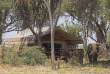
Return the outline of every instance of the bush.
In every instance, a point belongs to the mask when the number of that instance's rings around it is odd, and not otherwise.
[[[18,56],[17,52],[13,50],[13,48],[8,47],[4,47],[3,49],[2,58],[2,62],[5,64],[11,64],[13,66],[19,65],[20,63],[20,58]]]
[[[43,49],[37,46],[30,47],[24,46],[22,51],[21,54],[21,55],[23,59],[24,64],[29,65],[33,65],[44,64],[46,60],[46,56],[41,50]]]
[[[79,58],[77,57],[73,57],[75,58],[70,58],[68,61],[71,66],[73,67],[77,66],[78,67],[82,65],[79,63]]]
[[[2,63],[6,64],[10,64],[10,65],[14,66],[22,64],[27,65],[33,65],[44,64],[46,60],[46,55],[44,54],[42,50],[43,50],[43,49],[37,46],[31,47],[24,46],[20,48],[19,47],[19,51],[17,50],[16,52],[16,46],[12,47],[4,47],[2,48],[2,52],[0,58],[2,62]]]

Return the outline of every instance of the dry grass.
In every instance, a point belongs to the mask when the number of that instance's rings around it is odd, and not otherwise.
[[[103,67],[106,66],[105,64],[104,66],[102,65],[103,63],[106,64],[105,62],[101,63],[103,62],[98,62],[98,64],[97,65],[93,64],[92,65],[90,64],[89,66],[89,64],[82,66],[84,67],[80,66],[72,66],[69,64],[65,64],[64,61],[61,61],[60,64],[60,69],[56,69],[55,71],[51,69],[50,65],[50,61],[49,60],[47,64],[45,65],[47,66],[36,65],[38,66],[26,66],[22,65],[17,67],[18,66],[13,67],[9,65],[5,65],[1,64],[0,67],[0,74],[110,74],[110,64],[107,65],[109,67]],[[109,63],[108,61],[107,63]]]
[[[110,68],[104,68],[101,66],[95,67],[91,66],[81,67],[72,67],[68,65],[62,65],[60,69],[55,70],[55,71],[50,68],[52,67],[46,66],[25,66],[13,67],[9,65],[2,65],[1,63],[0,68],[0,74],[110,74]]]
[[[107,59],[106,61],[98,62],[97,64],[91,65],[86,65],[82,67],[80,66],[75,66],[73,67],[69,64],[65,64],[65,63],[61,61],[60,64],[60,69],[55,70],[55,71],[51,69],[50,64],[51,63],[50,60],[47,60],[46,66],[24,66],[24,65],[17,67],[18,66],[13,67],[9,65],[4,65],[0,63],[0,74],[110,74],[110,61],[107,62]]]

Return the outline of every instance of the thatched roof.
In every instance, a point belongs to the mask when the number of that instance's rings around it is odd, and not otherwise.
[[[5,41],[11,42],[12,41],[17,41],[24,40],[22,41],[26,40],[27,41],[31,41],[35,40],[35,36],[33,34],[30,29],[26,29],[12,36],[5,39]],[[70,34],[66,32],[60,27],[56,27],[55,32],[55,38],[56,38],[60,40],[73,41],[78,43],[81,44],[83,43],[82,39]],[[51,31],[49,27],[43,27],[42,30],[42,37],[47,35],[51,33]],[[38,32],[37,28],[35,26],[34,31],[37,33]]]

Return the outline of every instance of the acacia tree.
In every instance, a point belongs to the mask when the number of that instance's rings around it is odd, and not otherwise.
[[[40,37],[38,37],[40,35],[42,34],[39,32],[38,36],[34,31],[32,27],[35,27],[37,25],[38,27],[39,27],[39,31],[42,30],[40,29],[42,27],[38,26],[38,24],[42,24],[47,21],[45,21],[45,18],[47,18],[46,20],[48,20],[48,17],[46,17],[49,14],[50,24],[51,24],[51,48],[53,48],[51,49],[51,58],[52,58],[52,69],[55,69],[55,56],[54,56],[54,33],[55,33],[55,27],[57,25],[57,22],[59,17],[59,13],[60,13],[60,7],[61,7],[61,0],[60,1],[59,0],[49,0],[49,1],[46,1],[46,0],[14,0],[14,4],[16,8],[15,8],[17,11],[18,12],[18,18],[20,18],[23,21],[23,25],[21,25],[26,28],[28,26],[28,27],[32,32],[35,35],[35,37],[37,37],[38,40],[41,40],[39,39]],[[56,10],[59,1],[58,14],[57,15],[55,14],[55,10]],[[31,13],[33,12],[33,15],[34,17],[32,17]],[[30,9],[31,7],[29,7],[31,5],[32,6],[32,9]],[[33,23],[35,26],[32,26]],[[32,3],[28,5],[28,3]],[[38,22],[42,22],[42,23],[38,23]],[[45,7],[47,7],[45,8]],[[48,8],[46,9],[46,8]],[[44,12],[42,13],[42,12]],[[57,18],[55,19],[55,18]],[[54,22],[54,21],[56,21]],[[45,3],[45,4],[44,4]],[[32,4],[32,5],[31,4]],[[44,9],[45,9],[45,10]],[[48,12],[47,12],[48,11]],[[33,19],[32,18],[33,18]],[[26,26],[26,27],[25,27]]]
[[[34,34],[36,38],[35,43],[39,42],[38,43],[38,45],[41,46],[41,33],[42,35],[41,28],[42,28],[44,23],[48,20],[48,19],[47,15],[48,17],[47,8],[45,6],[44,2],[41,0],[14,0],[14,3],[16,12],[14,12],[18,15],[17,18],[19,18],[23,21],[20,22],[22,22],[21,27],[24,29],[29,28],[33,34],[33,36]],[[38,31],[38,33],[36,33],[36,30],[35,32],[34,27],[37,27]]]
[[[7,0],[9,1],[4,0],[0,0],[0,45],[2,42],[2,34],[6,32],[8,32],[16,29],[13,28],[13,30],[11,26],[9,29],[9,26],[13,24],[16,20],[15,21],[13,17],[12,19],[13,16],[9,13],[12,13],[10,9],[11,9],[12,1],[13,0]],[[7,30],[7,28],[8,28],[8,29]]]
[[[96,42],[101,43],[105,45],[107,48],[107,43],[106,45],[107,39],[106,39],[107,37],[107,32],[109,29],[109,25],[108,25],[110,20],[109,19],[109,2],[110,4],[109,0],[100,0],[102,1],[98,0],[68,0],[68,3],[70,4],[66,4],[67,1],[65,0],[63,0],[63,3],[66,7],[63,9],[67,12],[74,18],[72,19],[77,19],[83,27],[83,37],[85,46],[87,46],[87,38],[89,37],[96,41]],[[93,34],[96,34],[96,38],[93,37]]]
[[[86,53],[87,45],[87,41],[88,37],[89,37],[95,41],[99,43],[103,44],[105,49],[109,49],[110,48],[108,44],[107,43],[107,30],[108,32],[110,28],[109,24],[110,18],[109,19],[110,15],[109,14],[110,10],[109,3],[110,5],[110,0],[63,0],[62,7],[63,10],[62,11],[69,13],[69,15],[73,17],[73,19],[76,19],[83,27],[83,34],[84,48]],[[85,54],[85,57],[87,57],[87,54]],[[87,59],[88,61],[88,58]]]
[[[55,28],[57,24],[59,17],[61,5],[62,0],[46,0],[48,1],[44,0],[43,0],[45,3],[48,9],[49,16],[51,29],[51,57],[52,69],[56,70],[54,69],[56,69],[55,64],[55,60],[54,47],[54,40]],[[58,2],[59,2],[58,11],[56,15],[56,18],[54,17],[56,8]]]

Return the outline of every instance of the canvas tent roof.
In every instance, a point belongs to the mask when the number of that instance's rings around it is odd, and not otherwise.
[[[22,39],[20,38],[28,38],[33,37],[34,39],[34,36],[30,29],[29,30],[28,28],[16,34],[5,39],[5,41],[18,41]],[[49,32],[50,28],[49,30],[49,27],[43,27],[42,29],[42,33],[45,34],[48,32]],[[36,27],[34,27],[34,30],[37,34],[38,31]]]
[[[31,41],[35,39],[35,37],[31,31],[30,29],[26,29],[16,34],[5,39],[5,41],[11,41],[9,42],[14,41],[20,41],[22,39],[28,39],[28,41]],[[56,27],[55,34],[55,38],[64,40],[75,41],[79,41],[79,43],[83,43],[82,39],[74,36],[66,32],[60,27]],[[42,30],[42,36],[44,36],[48,34],[50,34],[51,31],[49,27],[43,27]],[[35,26],[34,30],[37,34],[38,32],[38,31],[36,27]]]

